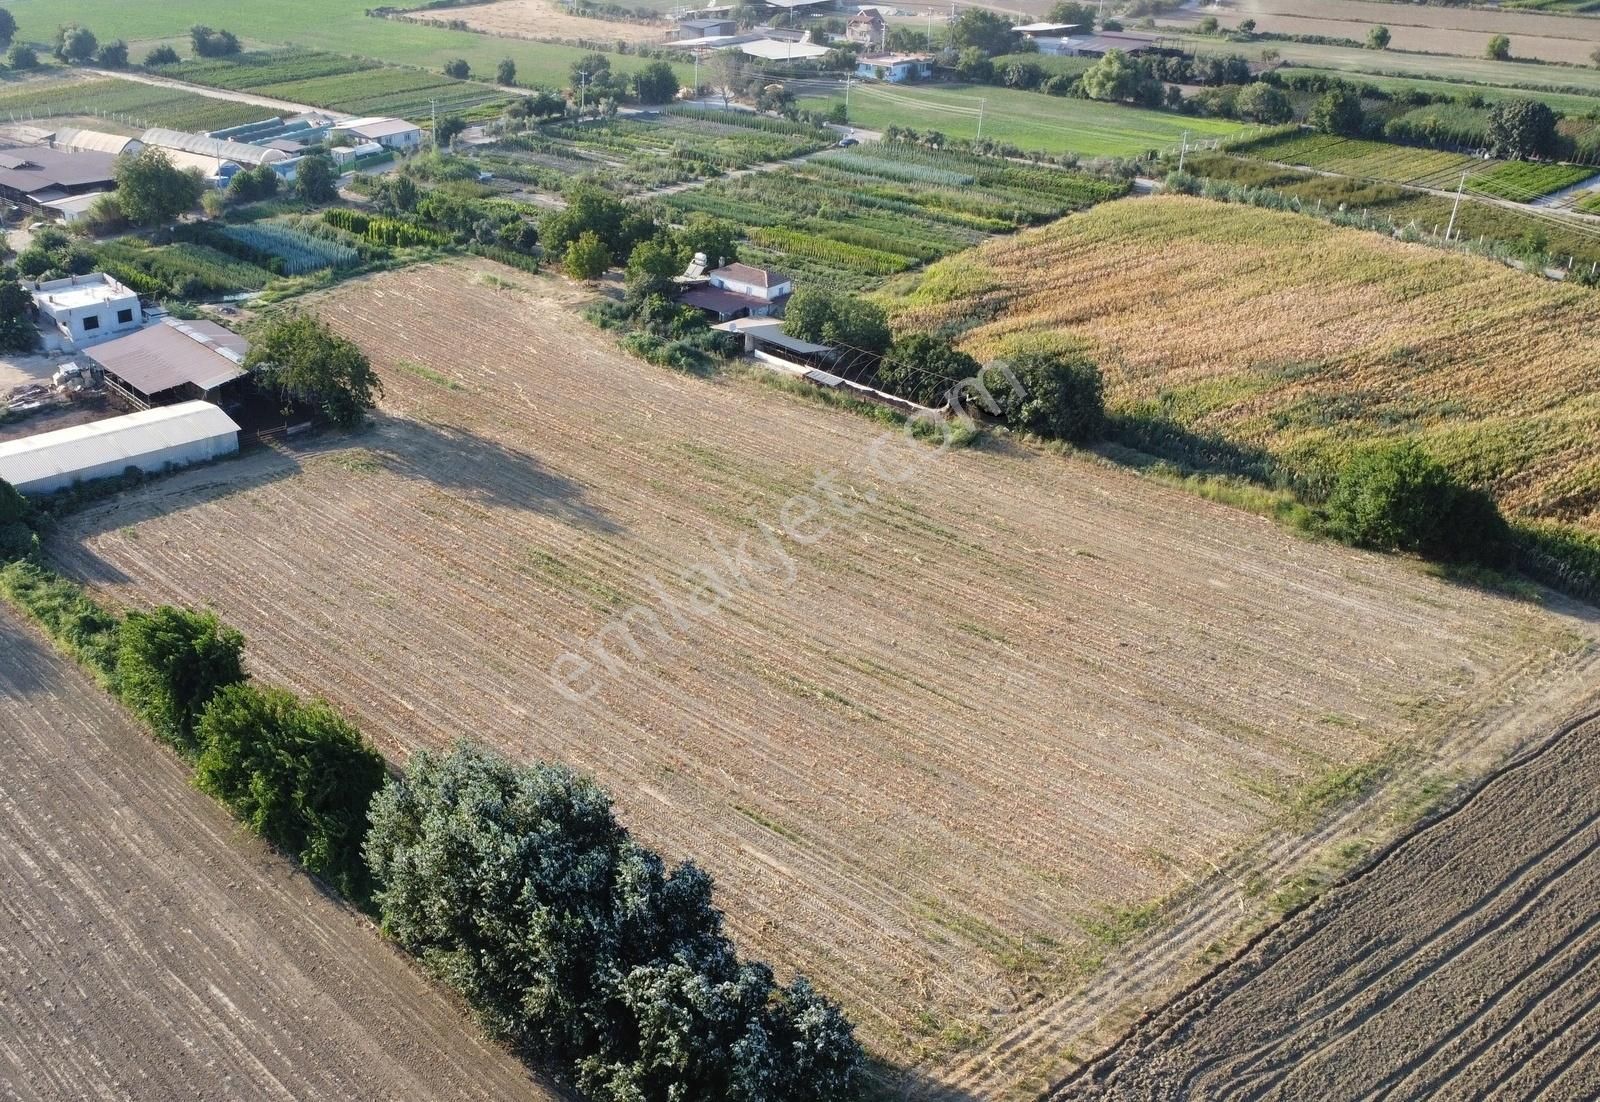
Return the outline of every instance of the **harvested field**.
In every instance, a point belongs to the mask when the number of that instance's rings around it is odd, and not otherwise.
[[[240,1100],[555,1099],[517,1061],[480,1039],[476,1025],[358,915],[330,898],[238,826],[223,808],[189,786],[183,765],[131,721],[103,690],[0,606],[0,729],[5,732],[8,762],[0,787],[0,1051],[0,1096],[20,1102],[94,1098],[225,1098]]]
[[[1586,622],[1435,581],[1402,562],[1300,541],[1271,525],[1099,464],[1000,444],[943,455],[896,484],[904,452],[876,468],[863,458],[882,428],[748,380],[703,381],[633,361],[571,314],[564,284],[492,268],[520,290],[494,291],[466,265],[407,269],[347,285],[315,301],[319,312],[370,352],[385,380],[384,414],[370,431],[180,474],[79,514],[58,529],[50,548],[63,567],[115,601],[209,604],[246,634],[250,669],[263,680],[329,696],[395,758],[469,734],[520,757],[562,759],[597,775],[646,842],[709,867],[744,950],[807,973],[847,1006],[873,1050],[961,1088],[949,1098],[1002,1097],[1027,1046],[958,1072],[959,1056],[1026,1022],[1147,923],[1150,902],[1180,893],[1230,926],[1250,912],[1227,869],[1279,876],[1270,842],[1299,834],[1375,763],[1431,753],[1448,731],[1475,732],[1487,710],[1561,683],[1594,633]],[[797,495],[831,471],[839,498],[791,529],[811,540],[769,541],[759,525],[791,528]]]
[[[1114,404],[1146,407],[1185,426],[1267,449],[1295,461],[1332,460],[1359,443],[1401,436],[1414,438],[1469,479],[1490,486],[1509,513],[1600,531],[1600,340],[1592,324],[1596,292],[1529,277],[1492,262],[1453,255],[1298,215],[1179,197],[1111,203],[1046,227],[992,242],[932,266],[906,308],[908,324],[965,327],[968,351],[989,356],[1022,339],[1081,340],[1102,363]]]
[[[1336,1098],[1551,1100],[1600,1098],[1600,860],[1600,721],[1590,715],[1535,756],[1499,775],[1455,813],[1407,839],[1368,870],[1268,934],[1237,960],[1136,1027],[1124,1041],[1052,1097],[1053,1102],[1113,1102],[1240,1097],[1268,1100]]]
[[[1371,26],[1384,25],[1392,31],[1391,50],[1482,57],[1490,35],[1503,33],[1511,37],[1513,57],[1585,65],[1590,64],[1590,53],[1600,41],[1600,20],[1583,16],[1410,4],[1401,5],[1371,0],[1238,0],[1221,8],[1201,7],[1163,17],[1162,22],[1192,24],[1207,15],[1215,15],[1222,27],[1235,28],[1243,19],[1255,19],[1258,32],[1350,39],[1363,43]]]
[[[642,23],[577,16],[558,0],[499,0],[492,3],[457,8],[416,11],[413,15],[418,19],[444,24],[464,23],[471,30],[491,35],[554,41],[581,40],[608,43],[620,41],[639,43],[659,43],[665,40],[672,26],[668,21]]]

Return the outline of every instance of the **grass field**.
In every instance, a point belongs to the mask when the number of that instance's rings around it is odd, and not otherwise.
[[[1540,101],[1565,114],[1580,115],[1600,110],[1600,88],[1593,94],[1577,94],[1490,87],[1485,85],[1415,77],[1400,77],[1368,75],[1336,70],[1296,65],[1282,67],[1278,72],[1287,80],[1297,75],[1331,77],[1357,80],[1395,93],[1414,90],[1435,94],[1442,94],[1464,99],[1476,95],[1491,103],[1509,99],[1531,99]]]
[[[266,108],[216,99],[194,93],[113,79],[80,79],[54,76],[0,84],[0,120],[19,121],[65,117],[106,116],[134,132],[154,126],[203,131],[225,128],[259,120],[272,113]]]
[[[990,355],[1026,334],[1057,333],[1085,342],[1104,365],[1113,402],[1124,407],[1145,402],[1192,429],[1214,432],[1304,463],[1336,457],[1353,445],[1381,438],[1414,438],[1469,480],[1489,485],[1511,514],[1600,530],[1600,340],[1591,324],[1597,292],[1537,280],[1487,261],[1459,257],[1298,216],[1193,199],[1165,198],[1108,204],[1042,229],[1003,239],[933,266],[902,321],[923,326],[960,325],[973,352]]]
[[[864,82],[853,87],[850,104],[850,123],[878,131],[893,125],[921,130],[935,129],[953,138],[975,139],[981,112],[983,138],[1054,154],[1070,152],[1088,156],[1129,156],[1179,146],[1186,132],[1193,139],[1234,135],[1247,128],[1237,121],[1185,117],[1177,114],[1080,99],[1047,96],[1041,93],[983,86],[884,87]],[[823,109],[844,101],[842,95],[832,98],[802,98],[802,106]]]
[[[822,153],[799,166],[684,191],[663,200],[669,208],[682,213],[701,211],[743,227],[750,246],[741,259],[776,266],[805,283],[819,283],[836,289],[860,290],[880,284],[883,278],[980,242],[990,234],[1007,232],[1126,194],[1128,185],[1083,174],[1023,166],[1003,160],[884,142]]]
[[[1496,164],[1487,171],[1474,174],[1469,180],[1468,187],[1477,192],[1519,202],[1529,202],[1567,189],[1597,176],[1597,169],[1590,167],[1556,164],[1539,164],[1511,162]]]
[[[556,87],[568,84],[570,66],[587,52],[573,47],[477,34],[367,17],[363,12],[372,5],[363,0],[282,0],[232,6],[220,13],[214,0],[18,0],[8,6],[19,23],[19,39],[48,44],[61,23],[77,22],[89,27],[102,39],[121,37],[133,44],[136,59],[149,43],[187,39],[188,29],[198,23],[230,29],[252,47],[290,45],[362,56],[437,71],[450,59],[466,58],[475,74],[492,74],[501,59],[509,57],[516,62],[519,82]],[[634,56],[612,55],[612,67],[617,72],[632,72],[645,63]],[[688,82],[692,66],[678,66],[681,80]],[[186,41],[178,43],[181,53],[188,54]]]
[[[689,854],[711,871],[743,949],[809,975],[846,1005],[874,1051],[977,1098],[1004,1099],[1039,1088],[1028,1045],[996,1050],[985,1042],[1026,1023],[1151,923],[1150,903],[1178,892],[1230,929],[1249,915],[1236,887],[1247,871],[1274,880],[1298,851],[1288,843],[1347,793],[1349,772],[1435,743],[1573,660],[1576,624],[1540,608],[1441,583],[1395,560],[1303,541],[1267,524],[1093,461],[1000,444],[944,453],[908,470],[913,445],[878,445],[882,426],[744,378],[703,380],[645,366],[575,319],[567,285],[497,268],[491,285],[466,266],[413,267],[347,285],[312,305],[371,355],[386,385],[382,416],[371,430],[177,475],[78,514],[57,529],[49,550],[67,570],[118,602],[211,605],[249,638],[248,667],[257,678],[327,695],[395,758],[469,734],[519,757],[562,759],[598,775],[637,834],[670,856]],[[815,485],[829,471],[840,495],[799,539],[768,544],[759,523],[791,524],[794,495]],[[620,663],[577,671],[560,656],[608,639]],[[1175,930],[1161,951],[1199,953]]]

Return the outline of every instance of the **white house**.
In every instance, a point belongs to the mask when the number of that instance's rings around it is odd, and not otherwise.
[[[846,22],[845,40],[873,49],[882,50],[885,44],[888,24],[876,9],[870,9],[859,12]]]
[[[420,126],[402,119],[386,117],[367,117],[338,122],[333,128],[333,134],[348,134],[360,143],[376,143],[386,148],[404,152],[420,148],[423,142],[423,132]]]
[[[737,262],[714,269],[705,275],[706,285],[690,289],[680,296],[679,301],[701,310],[720,322],[747,317],[767,317],[780,315],[793,291],[792,278],[776,272]]]
[[[934,76],[934,61],[930,54],[884,54],[858,58],[857,75],[861,78],[893,83],[930,79]]]
[[[140,328],[144,319],[137,294],[114,279],[100,272],[27,285],[42,321],[48,319],[55,331],[56,343],[66,351],[131,332]]]
[[[0,443],[0,477],[24,494],[45,494],[82,482],[121,475],[130,467],[152,474],[237,453],[239,426],[217,406],[201,401],[190,401]]]

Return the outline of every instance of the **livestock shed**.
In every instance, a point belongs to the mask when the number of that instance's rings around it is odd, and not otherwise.
[[[12,146],[0,148],[0,198],[36,213],[48,213],[43,204],[65,198],[115,189],[115,156],[98,152],[77,152],[40,146]]]
[[[143,133],[142,140],[145,145],[197,156],[220,162],[233,162],[241,166],[252,167],[288,160],[289,155],[283,151],[224,139],[220,139],[169,129],[153,128]]]
[[[50,142],[54,148],[74,152],[91,152],[109,154],[113,156],[136,155],[144,148],[144,143],[137,138],[91,130],[72,128],[63,128],[55,132]]]
[[[122,475],[131,467],[150,474],[212,460],[238,451],[239,425],[220,408],[204,401],[191,401],[0,443],[0,477],[24,494],[43,495],[83,482]]]
[[[146,408],[191,399],[222,400],[229,385],[245,376],[243,364],[248,351],[248,342],[237,334],[209,321],[183,321],[167,318],[162,323],[88,350],[85,355],[103,369],[107,384],[137,406]]]

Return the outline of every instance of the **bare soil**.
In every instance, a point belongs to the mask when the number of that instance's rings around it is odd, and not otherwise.
[[[557,0],[500,0],[494,3],[411,13],[419,18],[441,23],[465,22],[469,28],[486,34],[533,39],[564,40],[579,39],[610,42],[657,43],[664,42],[672,25],[666,20],[651,24],[609,20],[573,15]]]
[[[1256,853],[1269,879],[1304,853],[1295,840],[1326,810],[1306,789],[1352,766],[1430,749],[1491,711],[1570,677],[1596,632],[1584,619],[1442,583],[1405,562],[1308,542],[1267,523],[1090,460],[1001,442],[921,460],[914,478],[895,484],[882,471],[920,462],[896,444],[878,469],[864,459],[884,429],[748,379],[701,380],[631,359],[573,314],[571,285],[487,265],[450,265],[393,272],[338,288],[314,307],[370,353],[386,385],[382,412],[371,429],[176,475],[76,515],[50,541],[58,562],[113,601],[210,605],[244,632],[256,676],[335,701],[394,759],[471,735],[520,758],[562,759],[599,776],[644,841],[709,867],[744,951],[808,973],[850,1010],[871,1048],[968,1098],[997,1098],[1017,1087],[1016,1060],[1060,1063],[1062,1053],[1038,1038],[1006,1039],[1082,987],[1133,909],[1215,881],[1219,890],[1194,896],[1224,929],[1250,915],[1224,871]],[[775,546],[765,538],[824,472],[841,496]],[[568,651],[594,667],[566,686],[595,691],[579,702],[551,674]],[[731,583],[740,540],[771,572]],[[702,570],[730,579],[718,601]],[[1175,933],[1172,955],[1202,948]],[[681,611],[697,594],[708,614]]]
[[[1502,33],[1510,36],[1513,57],[1585,65],[1592,64],[1590,54],[1600,43],[1600,19],[1583,16],[1383,2],[1375,0],[1236,0],[1215,6],[1206,4],[1160,17],[1164,25],[1192,25],[1207,16],[1215,16],[1223,28],[1234,29],[1243,19],[1254,19],[1259,32],[1344,38],[1364,43],[1371,27],[1384,24],[1392,33],[1390,49],[1482,57],[1491,36]]]
[[[20,1102],[97,1098],[274,1100],[555,1099],[517,1060],[482,1040],[475,1024],[361,918],[238,827],[221,807],[188,785],[181,763],[134,724],[106,693],[7,609],[0,607],[0,722],[8,757],[0,786],[0,1097]]]
[[[1122,1043],[1051,1097],[1056,1102],[1242,1098],[1273,1100],[1329,1098],[1553,1100],[1600,1098],[1600,723],[1593,712],[1535,754],[1492,780],[1459,810],[1408,838],[1355,880],[1336,889],[1253,945],[1242,957],[1137,1026]]]

